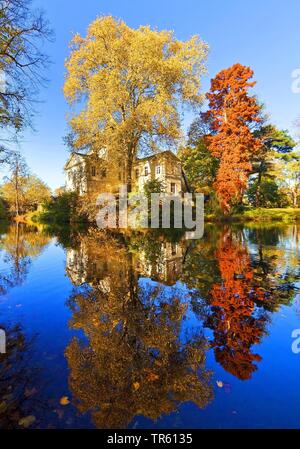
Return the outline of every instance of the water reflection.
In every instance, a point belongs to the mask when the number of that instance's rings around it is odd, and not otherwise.
[[[167,242],[160,242],[161,252],[158,259],[150,263],[146,256],[148,250],[141,251],[141,263],[135,264],[136,255],[129,252],[128,246],[119,244],[113,240],[96,240],[90,237],[81,238],[79,248],[68,251],[67,269],[74,283],[84,285],[75,289],[69,303],[73,313],[71,327],[83,330],[88,342],[81,343],[75,337],[65,351],[71,372],[69,382],[78,409],[83,413],[91,411],[94,424],[98,427],[114,428],[127,426],[137,414],[154,420],[177,409],[179,403],[192,401],[202,409],[212,400],[212,388],[209,381],[210,375],[205,368],[205,354],[207,343],[202,332],[197,329],[183,336],[181,332],[183,320],[187,312],[189,296],[179,287],[171,287],[139,277],[151,273],[169,281],[171,274],[168,269],[171,263],[179,267],[182,254],[180,242],[173,246]],[[134,243],[136,248],[137,238]]]
[[[247,247],[243,245],[240,236],[235,234],[229,229],[225,229],[222,233],[217,246],[216,255],[221,276],[221,282],[213,284],[208,296],[212,310],[206,324],[213,329],[214,339],[212,343],[217,361],[222,365],[224,369],[242,380],[249,379],[257,368],[255,363],[261,360],[260,356],[252,351],[252,346],[259,343],[265,332],[265,328],[268,317],[263,305],[271,299],[261,285],[255,285],[254,272],[251,266],[250,257]]]
[[[31,425],[71,427],[89,426],[112,428],[132,426],[136,417],[144,416],[153,422],[177,411],[181,412],[183,403],[194,403],[200,410],[221,399],[213,397],[215,384],[209,362],[214,357],[213,368],[220,367],[244,385],[249,385],[264,363],[261,348],[265,337],[270,331],[270,324],[282,305],[289,306],[296,296],[296,281],[300,279],[299,248],[300,226],[207,226],[204,238],[199,241],[188,241],[183,234],[163,235],[156,232],[124,234],[106,234],[94,229],[83,230],[69,229],[37,229],[20,225],[12,225],[2,231],[0,239],[0,293],[5,296],[14,286],[18,303],[29,278],[30,267],[51,241],[51,252],[45,251],[45,265],[31,295],[29,308],[38,304],[34,321],[31,314],[26,324],[19,325],[20,314],[13,324],[8,324],[1,308],[0,326],[10,332],[9,342],[11,349],[8,355],[0,356],[0,427],[19,427],[21,417],[34,415],[36,422]],[[38,315],[45,307],[49,313],[49,332],[56,313],[55,307],[61,307],[55,330],[63,335],[59,346],[53,335],[52,356],[56,356],[55,351],[61,351],[61,357],[57,363],[62,370],[66,390],[61,391],[56,378],[50,379],[51,399],[56,415],[34,404],[34,400],[43,402],[40,389],[47,376],[43,373],[37,381],[33,378],[38,364],[49,371],[52,363],[41,357],[39,362],[31,360],[27,355],[36,342],[30,342],[28,325],[33,326],[42,318]],[[59,244],[65,252],[65,265],[57,268],[51,282],[43,277],[55,254],[64,255],[61,250],[53,252],[54,245]],[[58,274],[65,278],[64,267],[67,275],[67,286],[56,303],[51,296],[51,291],[59,292],[63,284],[55,279]],[[71,404],[65,407],[58,401],[66,395]],[[40,302],[40,292],[44,295],[49,293],[44,303]],[[41,348],[39,354],[45,354],[46,348]],[[14,313],[11,307],[10,320]]]
[[[200,242],[188,242],[183,237],[172,241],[152,233],[130,235],[120,240],[113,237],[99,237],[91,231],[77,240],[77,246],[67,250],[67,272],[76,287],[69,301],[73,314],[70,326],[83,331],[87,340],[82,344],[75,338],[66,349],[66,356],[71,370],[70,386],[80,412],[91,411],[96,427],[125,427],[137,414],[154,420],[177,409],[179,403],[191,401],[203,409],[212,399],[210,376],[205,367],[206,351],[212,347],[217,362],[228,372],[243,381],[251,378],[261,360],[256,347],[266,333],[271,311],[277,310],[280,304],[288,304],[294,296],[294,281],[299,278],[298,255],[286,256],[286,242],[295,237],[295,228],[277,230],[273,238],[266,238],[264,228],[247,230],[226,228],[215,228]],[[199,320],[187,339],[183,334],[184,322],[192,311]],[[204,336],[205,328],[212,329],[213,339],[209,342]]]
[[[36,419],[31,410],[35,409],[35,413],[44,409],[44,405],[38,395],[38,384],[40,380],[40,373],[36,367],[33,367],[32,357],[33,353],[33,340],[29,340],[26,336],[23,329],[18,325],[12,327],[6,327],[7,345],[6,354],[0,354],[0,428],[5,429],[21,428],[34,423]]]
[[[3,258],[3,267],[0,273],[0,294],[6,294],[9,289],[22,284],[26,277],[33,259],[40,255],[43,250],[49,242],[50,238],[49,236],[41,232],[37,232],[37,228],[33,227],[25,226],[19,223],[16,223],[6,227],[3,231],[3,233],[0,238],[0,251]]]

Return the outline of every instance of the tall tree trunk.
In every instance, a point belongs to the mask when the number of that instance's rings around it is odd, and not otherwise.
[[[132,190],[132,177],[133,159],[131,155],[127,157],[126,174],[126,178],[127,190],[129,194]]]

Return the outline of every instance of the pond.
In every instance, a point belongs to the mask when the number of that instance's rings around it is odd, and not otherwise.
[[[123,234],[104,234],[95,229],[79,230],[2,224],[0,241],[0,328],[6,332],[6,354],[0,354],[0,428],[249,428],[300,428],[300,355],[297,338],[300,327],[300,283],[299,248],[300,228],[296,225],[206,226],[202,240],[187,240],[181,233],[165,235],[155,232]]]

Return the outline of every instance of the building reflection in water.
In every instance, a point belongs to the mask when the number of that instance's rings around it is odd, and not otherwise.
[[[159,260],[153,260],[153,245],[149,254],[145,248],[139,247],[137,265],[137,240],[129,250],[129,245],[121,245],[114,241],[98,241],[90,237],[83,237],[76,250],[69,250],[67,257],[67,272],[76,286],[68,302],[73,314],[70,327],[84,331],[85,339],[74,338],[65,351],[70,370],[69,384],[79,411],[83,413],[90,411],[96,427],[118,428],[128,426],[136,415],[141,415],[155,421],[161,416],[176,411],[181,403],[191,401],[203,409],[212,399],[212,389],[210,375],[207,371],[205,354],[208,348],[207,342],[199,328],[183,336],[183,322],[189,306],[187,291],[171,281],[182,263],[184,241],[173,244],[161,240],[154,250],[159,252]],[[161,282],[149,280],[150,275]]]
[[[198,242],[189,242],[182,238],[171,240],[152,233],[127,235],[123,240],[97,236],[91,232],[77,239],[76,247],[67,251],[67,272],[75,287],[68,303],[73,313],[70,327],[83,331],[85,339],[73,339],[65,351],[71,372],[69,381],[78,409],[83,413],[91,411],[96,427],[122,427],[130,425],[135,416],[142,415],[153,420],[178,409],[179,404],[190,400],[203,408],[213,399],[211,377],[206,367],[206,353],[210,348],[214,351],[215,359],[226,371],[243,381],[251,379],[261,360],[258,346],[266,332],[271,315],[282,304],[289,304],[295,296],[295,281],[299,279],[299,257],[286,258],[287,242],[294,238],[294,231],[277,229],[266,236],[264,229],[246,229],[216,228],[205,238]],[[205,338],[207,328],[212,330],[210,341]],[[192,313],[193,326],[185,325]]]

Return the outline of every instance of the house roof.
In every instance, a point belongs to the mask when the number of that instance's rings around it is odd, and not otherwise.
[[[166,150],[151,155],[139,158],[137,158],[135,162],[138,162],[145,161],[157,158],[162,156],[169,155],[176,159],[177,160],[179,160],[177,156],[170,150]],[[69,158],[65,164],[63,169],[67,170],[71,161],[72,161],[73,157],[76,156],[83,159],[89,156],[89,153],[86,153],[72,152]],[[82,163],[78,161],[76,165]]]
[[[72,152],[65,164],[64,166],[64,170],[67,170],[70,163],[74,157],[75,156],[79,157],[80,158],[82,157],[83,158],[89,155],[77,152]],[[80,163],[79,161],[74,165],[78,165]]]
[[[164,150],[166,151],[162,151],[149,156],[144,157],[136,159],[136,162],[144,161],[152,159],[159,157],[163,155],[167,155],[167,154],[172,156],[173,157],[177,160],[179,160],[177,156],[170,150]]]

